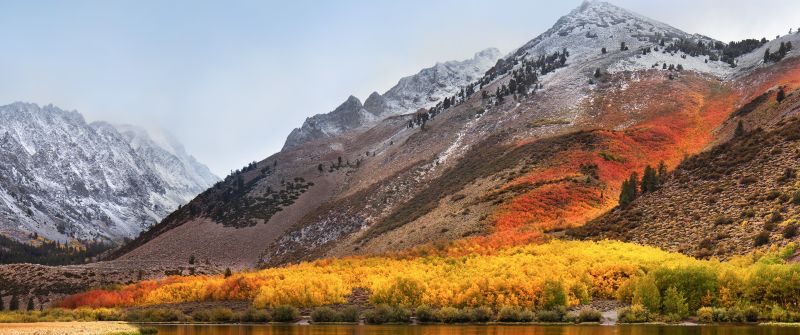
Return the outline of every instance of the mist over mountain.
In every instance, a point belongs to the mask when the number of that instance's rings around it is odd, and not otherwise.
[[[116,126],[103,122],[87,123],[79,112],[62,110],[52,105],[43,106],[27,103],[16,103],[0,107],[0,199],[0,214],[3,218],[0,231],[5,234],[27,242],[33,234],[48,240],[64,242],[71,240],[120,243],[124,239],[134,237],[195,196],[218,180],[207,168],[185,152],[182,145],[168,135],[152,133],[135,126]]]

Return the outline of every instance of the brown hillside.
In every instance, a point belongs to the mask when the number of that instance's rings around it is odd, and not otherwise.
[[[786,85],[787,98],[780,103],[776,101],[777,89],[771,89],[755,98],[732,115],[728,124],[736,124],[741,119],[749,131],[698,155],[688,158],[679,165],[662,188],[639,198],[626,208],[613,210],[582,227],[571,231],[570,235],[580,238],[599,239],[608,238],[647,244],[702,257],[715,256],[725,258],[772,244],[782,245],[797,240],[798,225],[797,220],[800,215],[800,183],[796,172],[800,166],[800,94],[789,89],[798,85],[789,81]],[[726,129],[727,134],[733,131]]]

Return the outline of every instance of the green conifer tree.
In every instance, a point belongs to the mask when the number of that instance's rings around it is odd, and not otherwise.
[[[740,119],[737,124],[737,126],[734,132],[734,137],[739,137],[743,136],[746,132],[744,128],[743,123]]]
[[[26,311],[33,311],[35,307],[34,304],[34,300],[32,295],[31,297],[29,297],[26,308]]]
[[[665,163],[663,160],[659,162],[658,169],[658,185],[659,187],[665,183],[666,182],[667,174],[667,168]]]
[[[15,294],[13,294],[9,303],[9,310],[11,311],[15,311],[19,310],[19,299],[17,295]]]
[[[641,192],[644,193],[654,192],[657,188],[658,181],[657,180],[657,173],[655,169],[648,165],[647,164],[644,171],[641,183]]]

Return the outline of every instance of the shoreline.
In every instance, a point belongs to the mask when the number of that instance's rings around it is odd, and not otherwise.
[[[279,326],[302,327],[315,326],[319,327],[334,326],[368,327],[377,326],[426,327],[469,327],[473,326],[500,327],[523,327],[527,326],[546,327],[626,327],[657,326],[680,327],[706,327],[729,326],[752,327],[800,327],[800,323],[776,323],[772,322],[731,324],[718,324],[668,323],[656,322],[606,325],[597,323],[541,323],[537,322],[527,323],[511,323],[505,322],[448,324],[440,323],[396,324],[373,325],[350,323],[177,323],[173,322],[159,323],[132,323],[117,321],[72,321],[68,322],[43,322],[21,323],[0,323],[0,333],[7,335],[102,335],[125,334],[138,334],[141,326],[193,326],[226,327],[246,326],[251,327],[270,327]]]
[[[8,335],[39,335],[43,334],[54,335],[70,335],[74,334],[87,335],[104,335],[124,333],[138,334],[140,328],[134,324],[118,321],[74,321],[70,322],[43,322],[21,323],[0,323],[0,333]]]

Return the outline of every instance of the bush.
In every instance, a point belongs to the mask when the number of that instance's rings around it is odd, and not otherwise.
[[[372,302],[380,304],[387,304],[395,306],[402,305],[406,305],[415,306],[420,304],[423,292],[423,285],[419,280],[408,278],[395,278],[392,283],[388,287],[377,290],[370,299]]]
[[[558,311],[552,310],[544,310],[536,313],[536,320],[540,322],[562,322],[563,320],[563,314],[559,313]]]
[[[234,315],[233,311],[229,308],[215,308],[211,310],[212,322],[222,322],[222,323],[234,321]]]
[[[436,318],[440,321],[446,323],[464,323],[470,321],[469,315],[463,310],[451,307],[443,307],[436,312]]]
[[[787,225],[786,225],[784,229],[783,230],[783,237],[787,239],[791,239],[797,236],[798,234],[798,225],[795,223],[791,223]]]
[[[353,306],[345,308],[341,311],[339,316],[340,318],[340,322],[356,323],[359,322],[360,316],[360,312],[358,308],[356,307],[351,307]]]
[[[736,307],[729,307],[726,312],[725,319],[729,322],[744,322],[746,321],[745,316],[742,310]]]
[[[238,314],[237,318],[240,322],[249,323],[264,323],[269,322],[271,318],[268,312],[264,310],[256,309],[252,309],[252,308]]]
[[[470,318],[472,322],[484,323],[492,320],[493,314],[491,308],[484,306],[473,308],[470,312]]]
[[[793,192],[792,197],[792,204],[796,205],[800,205],[800,190]]]
[[[578,316],[578,322],[602,322],[602,313],[596,309],[590,308],[584,308],[579,311]]]
[[[398,306],[393,308],[392,309],[392,313],[390,314],[390,318],[391,322],[398,323],[409,323],[411,320],[411,311],[404,307]]]
[[[528,322],[533,321],[534,317],[533,312],[517,307],[507,306],[503,306],[499,311],[497,316],[497,320],[501,322]]]
[[[580,323],[579,312],[568,312],[563,315],[562,320],[563,322],[570,323]]]
[[[709,292],[718,292],[719,282],[719,277],[717,271],[713,268],[709,266],[683,266],[685,267],[667,268],[659,268],[651,272],[648,276],[652,275],[660,291],[665,292],[662,298],[662,308],[663,302],[666,298],[666,291],[673,286],[683,297],[687,306],[687,310],[684,314],[688,314],[688,310],[697,310],[706,304]],[[651,310],[647,310],[653,313],[658,313],[658,309]]]
[[[716,322],[757,322],[759,319],[759,313],[758,309],[752,306],[735,306],[726,309],[724,308],[716,308],[712,309],[712,319]]]
[[[41,312],[40,317],[40,321],[75,321],[75,316],[73,310],[69,310],[60,308],[54,308]],[[118,321],[127,320],[127,315],[121,312],[120,312],[122,319],[113,321]]]
[[[173,309],[143,309],[145,310],[129,311],[126,317],[126,321],[137,322],[176,322],[189,320],[187,316],[179,310]]]
[[[436,314],[428,305],[422,305],[416,308],[416,317],[418,322],[425,322],[423,323],[432,322],[437,322],[438,320]]]
[[[571,286],[570,292],[574,297],[578,299],[581,304],[588,304],[591,299],[587,285],[583,283],[578,283]]]
[[[769,316],[770,320],[777,322],[791,322],[790,314],[784,309],[777,305],[775,305],[771,308]]]
[[[663,301],[663,313],[665,314],[673,320],[676,321],[686,318],[688,315],[689,308],[683,295],[673,286],[668,289],[665,293]]]
[[[299,319],[300,315],[299,310],[292,306],[286,305],[282,305],[274,308],[271,313],[273,321],[280,322],[293,322]]]
[[[211,311],[206,309],[201,309],[203,310],[195,310],[192,314],[191,316],[193,321],[198,322],[211,322],[212,318]]]
[[[392,307],[382,304],[365,314],[365,319],[367,323],[373,324],[396,323],[406,323],[410,322],[411,313],[408,309],[401,307]]]
[[[728,313],[726,308],[712,308],[712,320],[715,322],[728,322]]]
[[[742,309],[744,317],[745,322],[758,322],[759,318],[759,313],[758,309],[752,306],[747,306]]]
[[[225,323],[239,320],[238,316],[235,316],[232,310],[228,308],[216,308],[210,309],[198,310],[192,313],[192,320],[199,322],[214,322]]]
[[[98,321],[121,321],[125,319],[125,314],[122,310],[114,308],[99,308],[94,310],[94,319]]]
[[[620,323],[641,323],[650,321],[651,319],[649,311],[642,305],[638,304],[634,304],[629,307],[622,308],[618,310],[618,319]]]
[[[390,317],[392,313],[391,307],[387,305],[383,304],[377,306],[373,309],[369,311],[365,314],[365,321],[370,324],[382,324],[390,322]]]
[[[315,309],[311,313],[311,320],[314,322],[340,322],[340,316],[338,312],[329,307],[320,307]]]
[[[735,221],[734,220],[726,216],[722,215],[718,216],[714,219],[714,225],[728,225],[733,223]]]
[[[759,246],[765,245],[769,243],[770,235],[767,231],[763,231],[761,232],[755,236],[754,242],[754,246],[758,247]]]
[[[698,321],[701,323],[712,323],[714,320],[714,316],[713,309],[710,307],[702,307],[697,311]]]
[[[651,311],[659,311],[661,307],[661,298],[658,286],[652,276],[647,276],[637,279],[633,283],[633,291],[632,304],[640,304]]]
[[[547,310],[551,310],[555,309],[559,307],[565,307],[567,304],[567,295],[565,290],[563,286],[560,281],[551,280],[547,280],[544,284],[542,293],[542,297],[544,302],[542,307]]]

